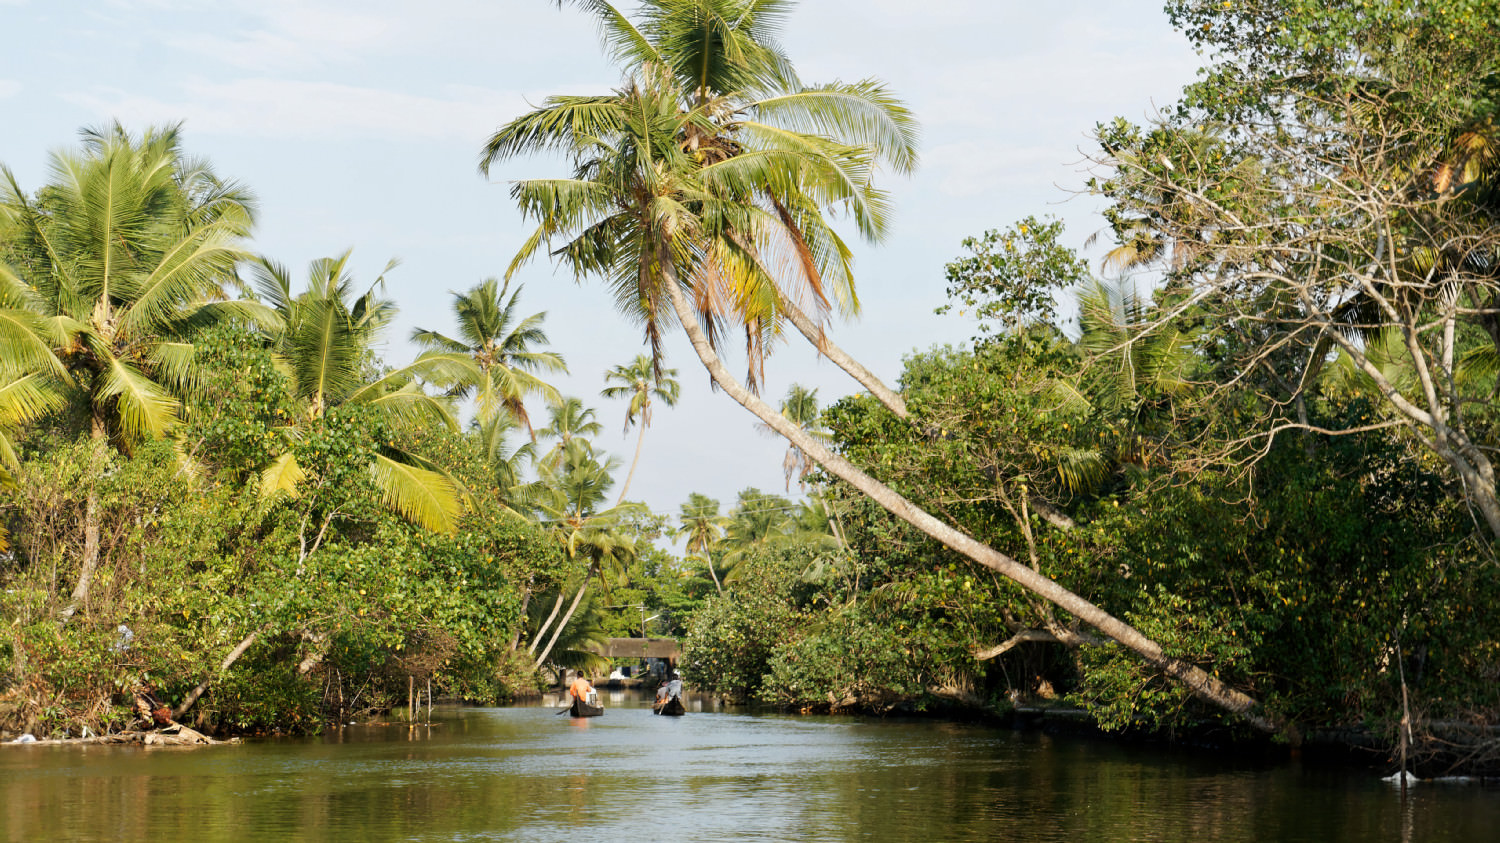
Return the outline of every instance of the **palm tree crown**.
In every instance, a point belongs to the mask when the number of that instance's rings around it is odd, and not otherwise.
[[[629,403],[625,418],[625,431],[639,419],[640,425],[634,457],[621,490],[619,500],[623,501],[640,459],[645,430],[650,426],[653,397],[668,406],[675,406],[680,393],[680,386],[676,379],[677,370],[662,368],[645,355],[638,355],[631,364],[614,367],[605,374],[606,383],[612,383],[600,392],[603,398],[629,398]]]
[[[268,496],[281,492],[296,495],[305,476],[292,446],[308,427],[318,425],[334,407],[360,406],[393,423],[456,427],[445,402],[424,393],[418,379],[447,380],[458,376],[453,360],[423,358],[408,366],[375,375],[372,348],[382,330],[388,327],[395,313],[394,303],[375,294],[383,275],[362,295],[355,297],[353,278],[348,274],[349,251],[337,257],[316,260],[311,264],[307,289],[294,295],[289,275],[282,266],[263,260],[253,266],[257,288],[281,319],[271,338],[277,362],[288,374],[293,396],[301,405],[300,418],[291,420],[283,432],[289,448],[262,472],[261,492]],[[412,520],[437,531],[452,532],[461,511],[461,491],[455,482],[416,455],[405,453],[387,444],[375,453],[369,470],[386,504]]]
[[[772,38],[790,6],[781,0],[653,0],[642,4],[638,26],[607,2],[578,0],[598,18],[605,42],[628,76],[624,87],[608,95],[555,97],[494,133],[481,156],[481,170],[510,157],[545,150],[563,151],[574,160],[574,178],[522,181],[511,190],[524,212],[540,225],[518,254],[511,271],[559,236],[567,241],[557,252],[580,275],[598,274],[610,280],[618,305],[642,324],[656,360],[660,360],[660,313],[666,301],[663,258],[669,251],[680,278],[692,284],[695,305],[712,342],[728,327],[744,330],[753,382],[768,341],[779,335],[782,318],[802,305],[827,310],[829,287],[842,310],[857,312],[849,248],[823,217],[827,208],[845,212],[866,238],[878,239],[887,229],[889,202],[871,177],[881,163],[903,173],[915,165],[916,129],[908,111],[875,81],[803,87]]]
[[[567,373],[564,358],[556,352],[536,350],[549,342],[542,325],[547,313],[540,312],[520,317],[517,305],[523,286],[510,293],[508,281],[502,286],[497,278],[490,278],[464,293],[453,293],[453,311],[459,326],[457,339],[421,327],[413,331],[411,339],[426,350],[424,357],[470,358],[478,370],[450,385],[453,396],[476,395],[478,423],[485,425],[506,412],[535,436],[524,402],[529,395],[539,395],[550,402],[560,400],[556,389],[538,377],[538,373]]]
[[[191,378],[192,345],[184,339],[192,327],[229,315],[260,321],[268,315],[254,303],[226,301],[225,287],[239,283],[234,268],[249,255],[240,246],[253,225],[255,202],[247,190],[218,178],[206,164],[184,155],[178,126],[149,130],[134,138],[118,125],[84,131],[81,150],[54,152],[51,162],[52,180],[34,201],[23,192],[8,169],[0,168],[0,212],[4,239],[24,260],[17,274],[25,278],[24,303],[45,321],[49,336],[63,341],[58,354],[77,383],[76,399],[94,434],[126,449],[143,439],[165,435],[179,420],[180,392]]]

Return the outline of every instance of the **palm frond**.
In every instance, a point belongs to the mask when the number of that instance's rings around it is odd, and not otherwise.
[[[293,452],[288,451],[280,455],[261,471],[259,479],[259,494],[262,500],[269,500],[279,493],[294,498],[298,496],[301,484],[306,478],[306,474],[300,466]]]
[[[384,502],[410,520],[436,532],[451,533],[457,529],[458,520],[462,512],[461,493],[452,480],[440,473],[398,461],[383,454],[376,454],[371,466],[372,476],[383,497]]]

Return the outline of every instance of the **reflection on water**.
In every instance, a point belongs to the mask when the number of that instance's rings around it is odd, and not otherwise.
[[[640,840],[855,841],[1476,841],[1500,839],[1500,793],[1490,787],[1421,785],[1406,802],[1366,771],[1272,765],[961,724],[744,714],[695,699],[685,718],[653,717],[648,702],[629,691],[601,691],[607,713],[588,720],[559,715],[555,697],[534,708],[439,709],[433,726],[359,726],[314,739],[272,740],[205,748],[54,746],[0,748],[0,841],[344,840],[481,841]]]

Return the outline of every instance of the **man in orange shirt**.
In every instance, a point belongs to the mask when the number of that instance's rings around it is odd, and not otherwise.
[[[577,673],[574,681],[569,687],[568,692],[569,696],[581,702],[588,703],[591,694],[595,693],[595,690],[582,673]]]

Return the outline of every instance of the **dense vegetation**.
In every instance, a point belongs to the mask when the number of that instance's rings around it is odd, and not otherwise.
[[[34,194],[7,179],[0,201],[0,442],[6,535],[0,652],[0,728],[52,732],[125,726],[142,691],[216,729],[302,729],[403,703],[414,688],[485,701],[530,692],[562,666],[604,667],[587,645],[605,636],[681,635],[690,684],[707,693],[805,710],[995,709],[1049,699],[1085,707],[1107,729],[1179,730],[1228,723],[1298,740],[1310,729],[1469,746],[1474,764],[1493,760],[1483,736],[1500,721],[1495,398],[1500,369],[1499,6],[1493,1],[1223,4],[1173,0],[1167,12],[1212,62],[1157,124],[1100,123],[1096,179],[1113,248],[1099,274],[1066,246],[1060,222],[1032,217],[970,239],[945,272],[951,307],[979,320],[968,343],[912,354],[894,390],[842,354],[825,332],[828,313],[858,309],[848,248],[824,215],[842,208],[869,240],[884,237],[886,204],[875,173],[915,166],[912,116],[877,80],[805,86],[772,40],[784,8],[745,0],[653,0],[637,23],[590,2],[626,82],[602,97],[557,97],[501,128],[483,149],[483,166],[548,149],[571,157],[573,177],[519,182],[512,195],[537,228],[510,270],[544,249],[580,276],[604,278],[653,351],[604,373],[602,397],[626,402],[625,424],[647,437],[653,411],[676,403],[678,373],[660,365],[665,326],[682,326],[717,384],[788,441],[786,497],[747,488],[732,506],[694,494],[673,519],[626,499],[637,460],[612,492],[622,461],[595,449],[599,413],[545,382],[566,365],[508,283],[493,278],[454,298],[455,331],[417,330],[418,358],[398,368],[372,351],[396,306],[348,276],[347,254],[314,263],[305,284],[251,250],[254,198],[184,152],[177,129],[89,131]],[[727,373],[716,347],[731,332],[749,340],[751,384],[785,325],[794,326],[868,390],[820,409],[817,393],[795,386],[774,409]]]

